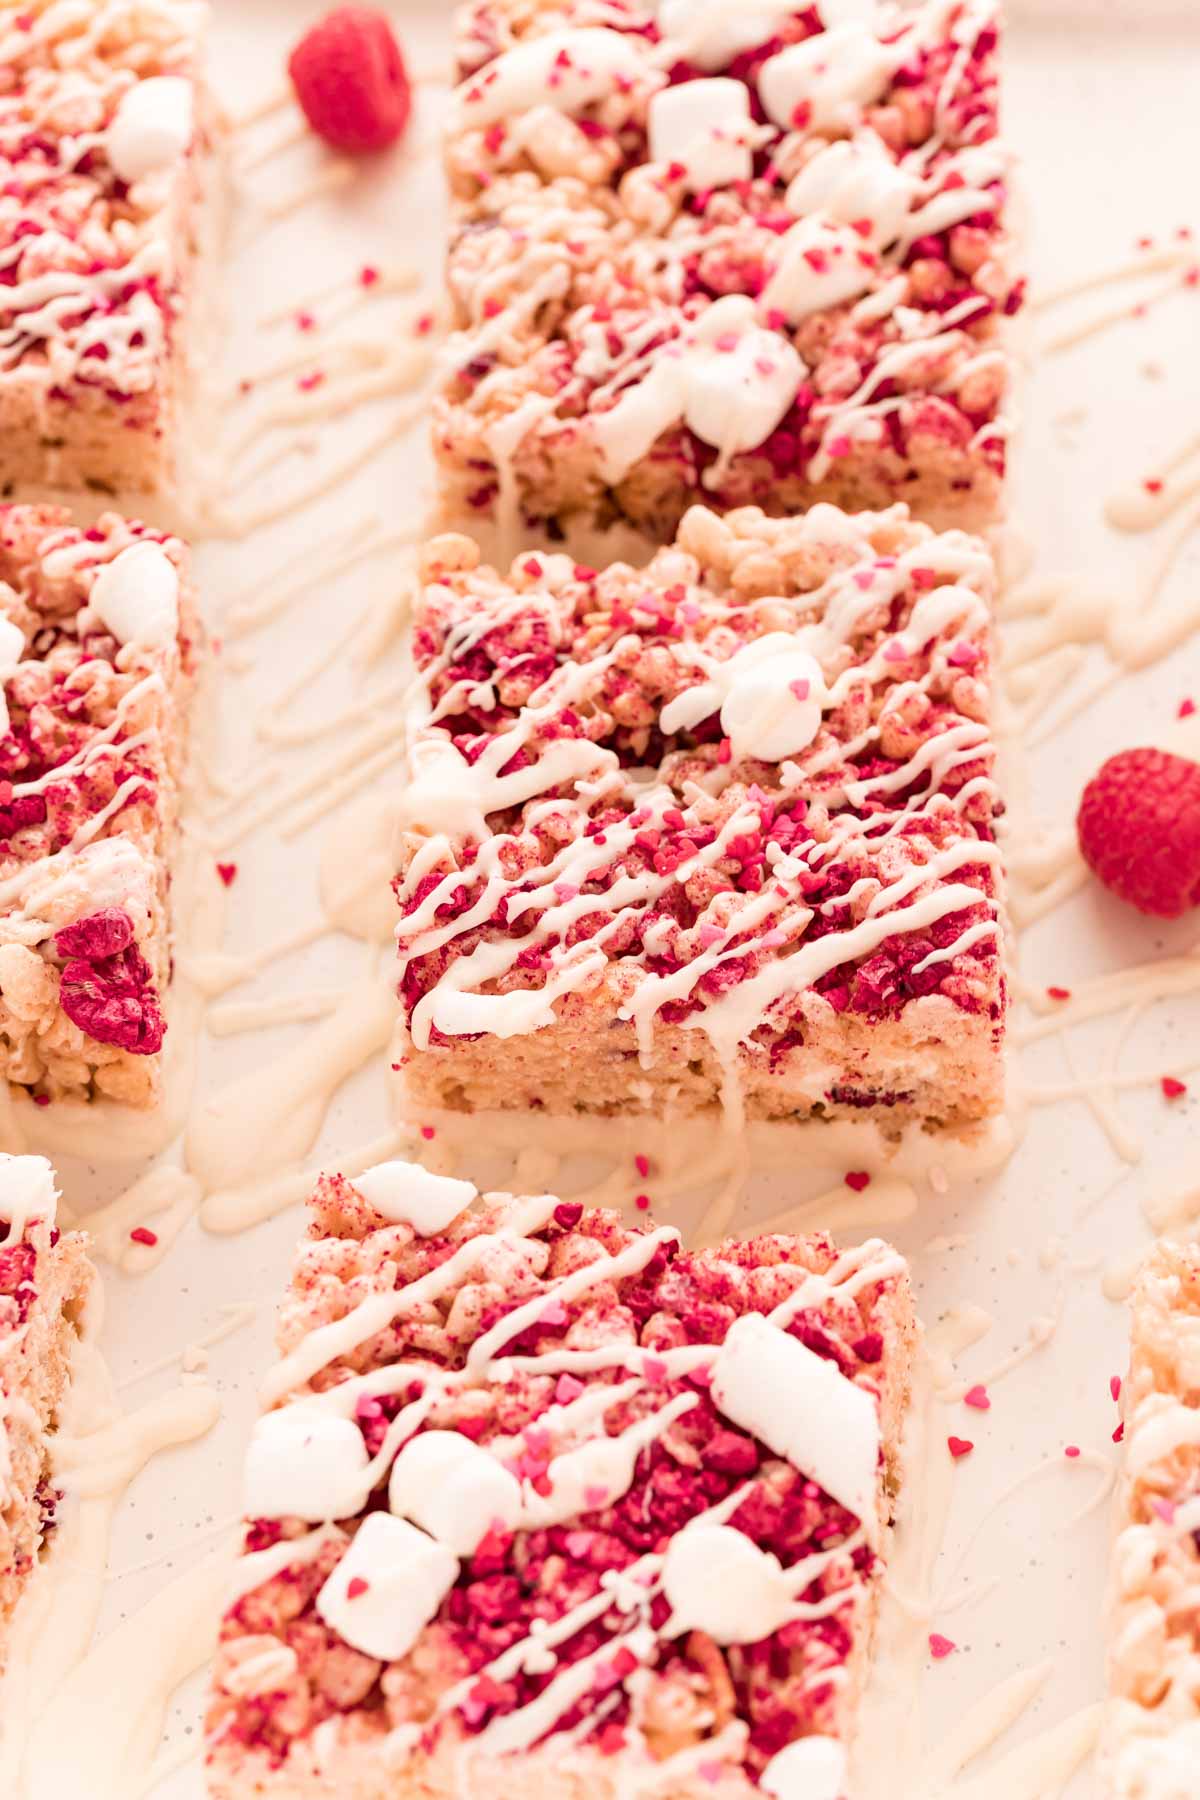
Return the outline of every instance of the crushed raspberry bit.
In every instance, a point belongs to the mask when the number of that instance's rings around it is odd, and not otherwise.
[[[1161,1080],[1161,1088],[1164,1098],[1171,1100],[1179,1099],[1187,1093],[1187,1084],[1173,1077],[1165,1076]]]
[[[217,873],[224,886],[229,887],[235,879],[238,873],[238,865],[233,862],[217,862],[216,867]]]
[[[434,1127],[427,1125],[420,1127],[420,1134],[423,1139],[427,1141],[433,1140],[436,1135],[436,1131]]]
[[[366,1579],[355,1575],[348,1581],[346,1591],[347,1599],[355,1600],[368,1591],[369,1585]]]
[[[129,1236],[133,1242],[150,1247],[156,1246],[159,1240],[157,1234],[149,1228],[144,1226],[138,1226],[130,1230]]]
[[[1158,495],[1163,491],[1164,483],[1162,479],[1158,478],[1148,478],[1144,480],[1143,485],[1146,492],[1152,495]]]
[[[1125,1428],[1123,1420],[1117,1426],[1112,1435],[1112,1441],[1118,1444],[1123,1441]]]
[[[1071,997],[1071,990],[1067,988],[1059,986],[1049,986],[1046,990],[1047,996],[1051,999],[1057,1001],[1068,1001]]]
[[[983,1384],[975,1384],[963,1396],[964,1404],[976,1410],[985,1411],[991,1408],[991,1400],[986,1388]]]
[[[302,310],[296,313],[295,320],[297,327],[301,332],[310,333],[316,329],[317,321],[313,313],[307,310]]]
[[[973,1442],[950,1434],[947,1440],[948,1446],[951,1456],[957,1460],[962,1458],[971,1453],[975,1447]]]
[[[60,1002],[67,1017],[88,1035],[100,1042],[115,1044],[133,1055],[151,1055],[161,1048],[166,1028],[149,964],[133,940],[133,923],[123,910],[110,907],[56,933],[55,951],[66,960],[60,979]]]
[[[638,1193],[634,1199],[634,1205],[640,1211],[646,1212],[650,1209],[651,1203],[650,1197],[644,1193]]]
[[[871,1178],[870,1173],[866,1171],[852,1171],[845,1174],[844,1183],[854,1191],[861,1192],[870,1184]]]
[[[368,289],[377,285],[380,279],[380,272],[374,265],[364,265],[359,271],[357,278],[360,286]]]
[[[1119,1400],[1122,1389],[1122,1378],[1118,1375],[1110,1376],[1109,1389],[1112,1400],[1116,1403]]]
[[[1196,702],[1190,697],[1185,697],[1180,703],[1177,713],[1177,719],[1182,719],[1193,716],[1196,711]]]
[[[929,1635],[929,1646],[932,1657],[936,1660],[942,1660],[955,1652],[958,1647],[956,1643],[942,1634],[934,1632]]]

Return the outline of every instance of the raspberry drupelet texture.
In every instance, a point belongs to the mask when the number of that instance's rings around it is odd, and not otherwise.
[[[1116,1800],[1182,1800],[1193,1791],[1200,1762],[1200,1645],[1194,1601],[1200,1570],[1200,1257],[1196,1247],[1163,1241],[1157,1245],[1142,1268],[1132,1296],[1131,1361],[1127,1380],[1113,1383],[1124,1417],[1124,1461],[1115,1502],[1117,1531],[1113,1548],[1109,1601],[1108,1700],[1099,1756],[1107,1791]]]
[[[79,7],[33,0],[5,10],[0,23],[0,493],[36,483],[109,492],[162,490],[173,483],[192,354],[197,257],[212,191],[216,129],[200,66],[206,8],[192,0]]]
[[[289,58],[288,69],[300,104],[312,129],[334,147],[352,154],[371,154],[391,146],[403,132],[411,113],[411,89],[404,61],[387,15],[372,7],[346,6],[329,13],[307,32]]]
[[[83,1233],[61,1233],[55,1225],[56,1187],[52,1168],[42,1157],[0,1155],[0,1675],[7,1659],[9,1631],[13,1615],[54,1524],[56,1497],[51,1459],[51,1441],[70,1380],[72,1354],[83,1324],[92,1278]]]
[[[474,0],[460,9],[459,62],[448,155],[454,212],[448,276],[457,324],[434,434],[449,509],[537,527],[627,519],[658,538],[670,533],[692,501],[792,512],[821,498],[855,509],[906,500],[935,523],[980,524],[998,509],[1005,463],[1009,366],[1004,323],[1023,303],[1007,216],[1008,157],[997,141],[998,8],[994,0],[931,0],[826,25],[817,6],[699,10],[678,0]]]
[[[9,1082],[43,1100],[104,1097],[146,1107],[159,1095],[164,996],[170,972],[169,863],[175,844],[187,705],[198,652],[198,628],[181,542],[109,513],[85,532],[56,507],[0,507],[0,835],[0,1069]]]
[[[991,560],[979,541],[911,523],[904,508],[852,517],[820,504],[799,520],[776,521],[751,508],[720,517],[697,507],[646,568],[588,569],[559,554],[525,555],[501,578],[462,536],[429,545],[414,644],[424,689],[401,809],[400,990],[408,1036],[406,1076],[417,1101],[473,1110],[535,1106],[556,1113],[725,1108],[754,1118],[873,1113],[889,1132],[910,1119],[953,1124],[985,1116],[998,1105],[1005,1002],[989,710]]]
[[[1200,905],[1200,765],[1188,757],[1149,747],[1120,752],[1107,760],[1085,788],[1078,812],[1077,826],[1081,855],[1098,879],[1116,895],[1147,915],[1174,919]]]
[[[846,1767],[898,1482],[898,1452],[917,1331],[904,1261],[878,1240],[839,1254],[827,1238],[766,1237],[688,1254],[672,1230],[647,1230],[555,1198],[475,1197],[471,1185],[393,1162],[359,1179],[323,1178],[278,1331],[282,1360],[266,1381],[270,1403],[247,1457],[245,1556],[221,1633],[208,1726],[208,1790],[218,1800],[266,1796],[367,1800],[470,1791],[614,1800],[650,1778],[669,1800],[697,1791],[743,1800],[814,1757]],[[758,1403],[765,1377],[782,1379],[777,1402]]]

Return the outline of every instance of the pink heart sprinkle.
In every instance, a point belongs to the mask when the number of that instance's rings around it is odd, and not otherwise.
[[[965,1404],[977,1410],[985,1411],[990,1409],[991,1401],[985,1386],[981,1384],[976,1384],[967,1391],[963,1397]]]
[[[931,1654],[935,1660],[941,1660],[949,1656],[957,1650],[957,1645],[950,1639],[939,1633],[931,1633],[929,1637],[929,1645]]]
[[[811,682],[804,678],[799,678],[789,683],[789,690],[797,700],[802,703],[808,700],[811,689]]]

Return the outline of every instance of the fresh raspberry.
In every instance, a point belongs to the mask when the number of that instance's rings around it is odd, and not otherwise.
[[[1077,818],[1078,839],[1084,860],[1105,886],[1143,913],[1163,918],[1176,918],[1200,904],[1200,765],[1188,758],[1150,748],[1122,751],[1108,760],[1085,787]]]
[[[60,980],[60,1002],[67,1017],[95,1040],[116,1045],[135,1055],[153,1055],[162,1047],[165,1026],[150,966],[133,941],[133,925],[123,910],[110,907],[56,933],[55,950],[67,960]]]
[[[383,150],[400,138],[411,113],[411,88],[403,57],[386,15],[372,8],[346,5],[328,14],[307,32],[289,57],[288,68],[300,105],[311,128],[334,148],[353,154],[367,154]]]

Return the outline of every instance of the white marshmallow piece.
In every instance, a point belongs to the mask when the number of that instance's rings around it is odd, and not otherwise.
[[[131,643],[149,649],[165,648],[177,639],[179,618],[179,576],[161,544],[143,540],[128,547],[98,570],[89,595],[89,604],[107,630],[123,645]]]
[[[842,1744],[834,1738],[816,1734],[797,1740],[780,1751],[769,1761],[760,1778],[760,1787],[775,1800],[844,1800],[848,1792],[849,1774],[847,1754]]]
[[[194,99],[192,82],[181,76],[153,76],[138,82],[122,96],[105,138],[111,167],[120,179],[130,184],[170,166],[186,152],[192,140],[194,125]]]
[[[801,219],[817,213],[838,224],[871,227],[859,233],[861,243],[878,250],[895,241],[901,235],[920,184],[912,174],[894,163],[873,133],[856,140],[837,139],[815,155],[792,180],[786,194],[786,206]]]
[[[452,116],[456,125],[482,128],[543,105],[571,115],[619,91],[621,85],[645,77],[648,67],[643,39],[603,27],[560,30],[533,37],[500,55],[457,87],[452,98]]]
[[[786,339],[754,322],[754,304],[747,296],[729,295],[717,300],[707,311],[696,332],[696,345],[688,360],[684,418],[690,429],[704,442],[718,448],[723,460],[761,445],[781,421],[794,400],[806,372],[804,361]]]
[[[770,633],[748,645],[729,661],[730,684],[719,715],[736,761],[750,758],[776,764],[805,750],[818,734],[827,693],[821,666],[809,652],[798,647],[787,633]]]
[[[648,111],[650,158],[655,163],[678,164],[686,170],[685,186],[693,192],[722,187],[751,177],[754,159],[745,133],[751,118],[748,91],[743,83],[726,77],[683,82],[661,90],[652,97]]]
[[[673,1610],[665,1631],[673,1637],[698,1629],[722,1645],[757,1643],[784,1626],[796,1606],[777,1557],[758,1548],[745,1534],[730,1526],[700,1523],[680,1531],[670,1542],[662,1572],[663,1590]]]
[[[0,738],[7,734],[9,722],[7,699],[3,685],[18,667],[25,648],[25,634],[15,622],[0,616]]]
[[[410,1224],[420,1237],[438,1235],[477,1198],[478,1191],[472,1183],[434,1173],[420,1165],[396,1159],[372,1167],[354,1179],[353,1184],[375,1211],[390,1222]]]
[[[363,1435],[353,1421],[304,1404],[294,1404],[263,1415],[254,1428],[245,1459],[243,1477],[243,1511],[247,1517],[276,1519],[294,1516],[313,1524],[352,1517],[366,1503],[365,1476],[369,1461]]]
[[[459,1562],[452,1552],[413,1525],[386,1512],[376,1511],[364,1518],[350,1546],[317,1595],[316,1608],[323,1620],[350,1646],[383,1661],[396,1661],[411,1648],[426,1625],[434,1618],[458,1576]]]
[[[494,1526],[511,1531],[520,1519],[522,1500],[520,1481],[493,1456],[456,1431],[431,1429],[419,1433],[401,1449],[394,1463],[389,1484],[389,1504],[392,1514],[411,1520],[460,1557],[470,1558]]]
[[[773,122],[784,130],[796,128],[798,122],[815,129],[854,129],[860,121],[863,109],[880,98],[894,70],[903,61],[904,50],[886,46],[861,22],[846,22],[792,45],[765,61],[758,75],[758,92],[764,108]]]
[[[711,1393],[714,1404],[735,1424],[754,1435],[858,1518],[869,1540],[877,1535],[877,1491],[880,1433],[877,1407],[873,1396],[841,1374],[835,1364],[816,1355],[794,1337],[761,1315],[745,1315],[734,1322],[714,1361]]]
[[[0,1219],[7,1223],[13,1238],[22,1237],[27,1223],[35,1221],[51,1221],[55,1220],[58,1195],[55,1173],[49,1161],[44,1156],[2,1154],[0,1158]]]
[[[802,219],[779,239],[774,268],[759,302],[764,313],[778,312],[793,326],[814,312],[837,306],[866,292],[875,280],[877,265],[874,259],[864,263],[861,253],[867,248],[862,237],[851,227],[837,224],[816,214]]]
[[[752,4],[731,5],[729,0],[659,0],[657,15],[662,39],[669,44],[674,55],[705,71],[723,69],[741,52],[761,46],[773,37],[782,21],[795,15],[797,8],[796,0],[755,0]]]

